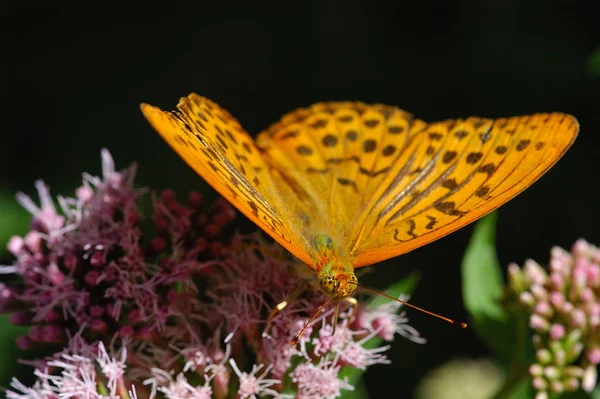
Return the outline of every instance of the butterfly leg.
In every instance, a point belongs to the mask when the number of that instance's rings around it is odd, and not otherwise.
[[[306,282],[303,282],[293,291],[288,296],[285,300],[279,303],[273,308],[268,317],[266,321],[266,325],[269,326],[272,319],[290,303],[297,299],[300,294],[306,290],[307,286]]]
[[[358,302],[356,298],[352,297],[348,297],[344,299],[345,302],[352,306],[352,312],[349,318],[349,320],[353,320],[356,315],[358,308]]]
[[[355,298],[351,297],[347,297],[342,300],[351,306],[352,306],[352,311],[348,320],[351,321],[353,320],[357,312],[358,306],[358,302]],[[334,315],[332,321],[332,335],[334,335],[336,330],[337,323],[339,315],[339,305],[340,305],[339,301],[335,303]]]

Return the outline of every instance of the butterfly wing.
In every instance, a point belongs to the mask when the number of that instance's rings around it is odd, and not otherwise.
[[[428,124],[395,107],[346,102],[316,104],[290,113],[257,137],[257,144],[270,168],[293,183],[318,213],[310,213],[305,231],[314,236],[326,234],[339,246],[339,254],[359,267],[400,255],[443,236],[473,221],[498,207],[529,186],[555,163],[574,141],[578,131],[577,121],[570,115],[553,113],[494,120],[474,117]]]
[[[222,195],[232,202],[238,209],[301,260],[314,267],[316,257],[315,238],[326,236],[336,247],[336,255],[360,267],[402,254],[450,233],[500,206],[530,185],[554,164],[572,144],[578,132],[578,123],[572,116],[558,113],[544,114],[493,120],[474,117],[428,124],[395,107],[349,102],[321,103],[289,113],[257,137],[256,145],[230,114],[205,98],[193,94],[181,100],[176,112],[165,112],[144,103],[142,110],[150,122],[182,157]]]
[[[311,263],[310,246],[302,235],[303,222],[299,216],[312,210],[306,208],[306,203],[288,200],[290,195],[288,186],[274,184],[277,176],[272,174],[262,158],[252,139],[229,113],[210,100],[192,93],[191,95],[180,100],[176,111],[166,112],[147,104],[141,104],[142,112],[152,125],[183,159],[217,191],[226,198],[245,215],[298,258],[307,263]]]
[[[312,243],[317,237],[327,236],[336,248],[336,256],[350,262],[349,244],[357,231],[356,217],[365,212],[370,193],[381,184],[391,171],[403,147],[407,145],[406,122],[413,119],[411,115],[396,108],[383,105],[370,106],[359,102],[331,102],[316,104],[309,108],[301,108],[288,114],[257,137],[256,142],[263,155],[264,160],[277,175],[284,176],[298,194],[297,200],[313,203],[315,211],[308,215],[306,230]],[[388,130],[388,124],[394,126],[393,130]],[[425,124],[417,121],[416,125]]]
[[[492,211],[518,194],[533,183],[558,161],[576,138],[579,127],[577,121],[572,116],[559,113],[550,113],[493,120],[469,117],[465,120],[451,120],[431,124],[421,130],[408,133],[411,137],[404,149],[400,168],[373,192],[373,196],[368,205],[368,213],[360,216],[361,233],[351,250],[356,268],[405,253],[448,234]]]

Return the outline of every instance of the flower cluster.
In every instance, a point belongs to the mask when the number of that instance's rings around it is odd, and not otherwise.
[[[552,248],[548,271],[532,260],[527,260],[522,269],[515,264],[509,265],[509,288],[513,298],[529,312],[529,323],[534,332],[533,341],[536,351],[536,361],[529,370],[538,399],[547,398],[549,394],[576,390],[580,387],[589,392],[594,388],[597,378],[597,367],[600,362],[600,249],[582,240],[578,240],[573,246],[570,253],[559,247]]]
[[[261,396],[288,397],[292,391],[304,398],[334,398],[354,386],[339,374],[343,367],[364,369],[370,365],[389,362],[383,353],[389,346],[366,350],[364,343],[377,336],[390,342],[396,332],[416,342],[424,342],[393,304],[371,309],[362,305],[355,314],[353,307],[344,303],[338,319],[333,320],[334,310],[328,306],[307,329],[294,347],[289,344],[327,297],[318,291],[309,288],[277,313],[274,308],[303,286],[310,286],[305,277],[304,265],[289,256],[283,248],[254,234],[239,234],[230,227],[236,212],[222,198],[207,206],[200,194],[192,192],[184,205],[168,190],[152,198],[151,219],[144,219],[140,199],[147,191],[134,188],[135,167],[116,172],[110,153],[102,151],[102,178],[84,174],[84,181],[73,198],[58,197],[60,213],[43,182],[36,182],[41,206],[22,193],[16,198],[33,216],[29,234],[11,239],[7,246],[16,259],[13,265],[0,267],[1,273],[14,275],[10,282],[0,283],[0,311],[11,314],[12,323],[30,326],[28,335],[18,338],[18,346],[24,350],[42,346],[55,348],[55,355],[35,362],[37,383],[29,388],[14,379],[6,396],[13,399],[95,398],[253,398]]]

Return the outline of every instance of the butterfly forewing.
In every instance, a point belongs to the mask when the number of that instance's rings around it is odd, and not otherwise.
[[[416,143],[405,148],[415,159],[419,159],[423,148],[432,154],[415,163],[413,171],[402,177],[393,188],[381,187],[385,195],[376,198],[375,205],[361,220],[363,232],[352,251],[355,266],[368,265],[409,251],[450,233],[492,211],[528,187],[552,166],[572,144],[578,132],[578,123],[572,116],[558,113],[499,119],[494,121],[476,118],[432,124],[415,138]],[[433,151],[427,149],[436,141],[441,141],[441,146]]]
[[[309,250],[303,235],[294,230],[296,223],[287,216],[297,209],[292,202],[282,206],[282,193],[285,193],[285,187],[276,188],[273,181],[278,177],[271,175],[252,139],[229,113],[208,99],[193,94],[180,100],[177,111],[165,112],[155,107],[145,104],[141,106],[143,113],[153,126],[186,162],[211,185],[249,218],[297,257],[305,262],[312,262],[307,254]]]

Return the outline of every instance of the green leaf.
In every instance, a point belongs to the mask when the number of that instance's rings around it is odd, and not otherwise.
[[[464,305],[470,315],[471,322],[469,327],[473,329],[482,341],[486,343],[501,359],[505,364],[509,364],[518,356],[520,365],[522,365],[526,356],[527,338],[526,320],[520,317],[511,318],[503,309],[500,302],[504,288],[504,281],[501,268],[496,256],[495,241],[495,229],[497,217],[497,213],[492,213],[479,221],[476,225],[471,239],[462,261],[462,289]]]
[[[362,379],[360,378],[354,386],[354,390],[350,391],[351,390],[342,390],[340,397],[342,399],[369,399],[368,391]]]
[[[2,215],[2,221],[0,224],[0,256],[6,256],[7,252],[6,245],[11,236],[16,235],[24,235],[27,231],[30,214],[17,203],[15,199],[15,194],[2,191],[0,191],[0,215]]]
[[[587,62],[586,69],[589,76],[596,79],[600,78],[600,47],[599,47],[592,53]]]
[[[410,295],[416,287],[420,279],[420,273],[415,271],[408,276],[402,279],[390,286],[385,290],[383,292],[388,295],[392,296],[396,298],[402,294],[406,294]],[[340,372],[340,378],[348,377],[348,382],[356,387],[365,371],[356,368],[344,367]],[[378,337],[374,337],[368,341],[362,346],[368,349],[373,349],[381,346],[383,339]],[[375,296],[369,303],[369,307],[372,308],[379,306],[390,301],[390,299],[380,296]]]
[[[473,234],[462,261],[463,285],[463,299],[466,308],[474,318],[485,317],[495,320],[506,320],[506,315],[498,302],[503,292],[504,283],[500,266],[496,256],[495,243],[495,230],[497,215],[494,213],[487,216],[476,224]]]
[[[419,282],[422,274],[418,271],[414,271],[409,275],[393,284],[387,288],[382,292],[395,298],[397,298],[403,294],[410,295],[416,288]],[[380,295],[374,295],[372,299],[370,300],[369,305],[371,309],[384,304],[390,302],[390,299]]]
[[[8,315],[0,315],[0,387],[7,387],[18,368],[18,364],[17,360],[18,352],[15,345],[15,341],[18,336],[26,334],[28,330],[28,327],[18,327],[10,323]]]

